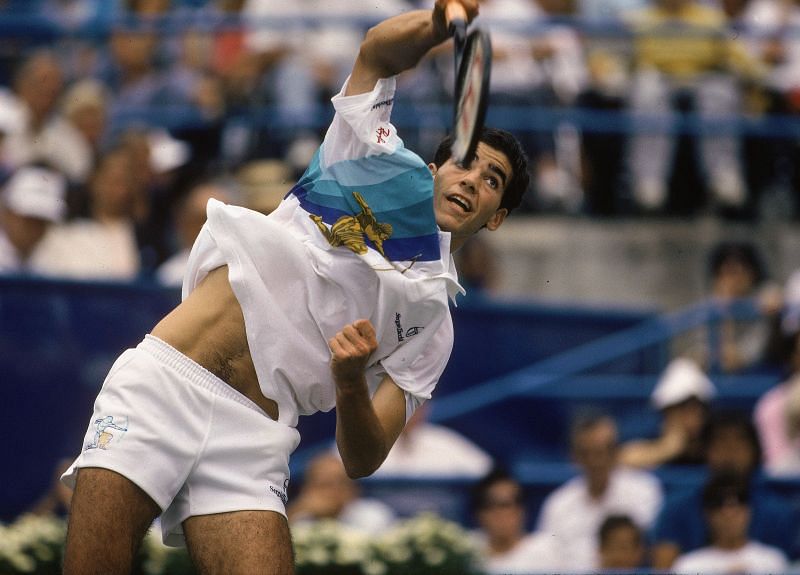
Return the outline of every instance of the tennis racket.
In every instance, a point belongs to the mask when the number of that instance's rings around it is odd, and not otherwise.
[[[451,1],[446,7],[445,15],[450,33],[454,37],[455,51],[455,63],[454,110],[451,155],[455,162],[462,167],[469,167],[474,157],[480,134],[483,128],[489,97],[489,87],[492,53],[490,35],[486,32],[477,28],[467,33],[466,14],[462,5]]]

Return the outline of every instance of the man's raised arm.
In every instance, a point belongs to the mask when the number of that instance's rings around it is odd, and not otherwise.
[[[447,24],[445,16],[445,6],[453,2],[463,5],[469,21],[475,17],[478,11],[477,0],[436,0],[433,10],[420,10],[412,11],[384,20],[368,31],[361,45],[345,94],[349,96],[371,91],[379,79],[393,76],[412,68],[433,48],[448,39]]]

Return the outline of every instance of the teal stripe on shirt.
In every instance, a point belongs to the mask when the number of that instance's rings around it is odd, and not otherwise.
[[[393,228],[392,239],[417,238],[438,235],[433,208],[433,180],[427,166],[420,157],[401,147],[397,152],[339,162],[323,171],[319,164],[319,150],[298,184],[305,192],[304,202],[326,208],[319,215],[325,216],[337,212],[354,215],[361,212],[361,208],[353,196],[353,192],[358,192],[368,204],[379,222],[390,223]]]

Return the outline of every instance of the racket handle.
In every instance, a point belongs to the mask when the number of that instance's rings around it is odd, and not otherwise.
[[[449,2],[445,8],[445,16],[448,26],[449,33],[456,38],[457,41],[462,42],[466,35],[467,19],[466,9],[458,2]]]

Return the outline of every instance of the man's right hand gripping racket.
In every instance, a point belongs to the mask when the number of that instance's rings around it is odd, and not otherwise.
[[[455,162],[462,167],[469,167],[473,160],[479,137],[483,128],[489,97],[489,86],[492,52],[489,33],[476,28],[467,33],[466,14],[462,5],[456,2],[451,2],[446,7],[445,16],[455,43],[455,67],[454,112],[451,154]]]

